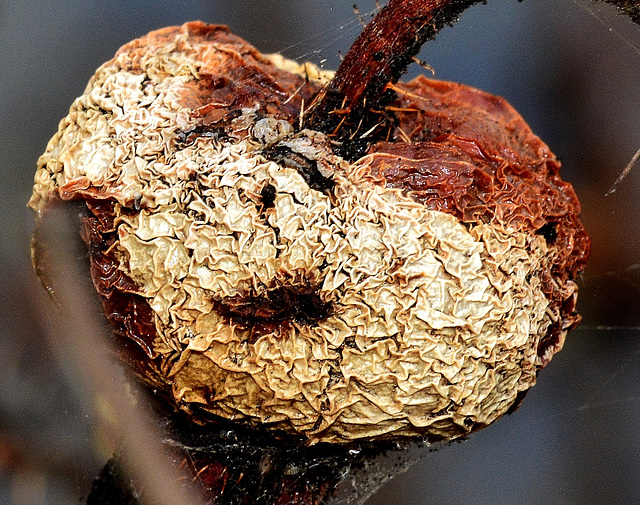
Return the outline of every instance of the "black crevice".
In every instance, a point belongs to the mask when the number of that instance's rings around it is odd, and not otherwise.
[[[267,329],[271,325],[278,326],[287,321],[293,321],[303,324],[312,325],[328,317],[332,309],[331,304],[323,301],[316,289],[308,286],[283,286],[270,290],[259,296],[254,295],[229,297],[218,302],[218,311],[247,327],[257,327]]]
[[[316,160],[310,159],[300,154],[295,152],[289,147],[282,145],[276,145],[263,151],[263,154],[268,160],[273,161],[286,167],[295,169],[304,179],[310,188],[329,194],[336,183],[331,179],[322,175],[318,169]]]
[[[549,222],[536,230],[536,234],[540,235],[544,237],[548,245],[550,245],[554,243],[557,237],[557,231],[555,223]]]
[[[274,186],[270,184],[266,184],[262,189],[260,193],[261,202],[263,211],[273,207],[275,202],[276,190]]]
[[[211,138],[215,140],[221,140],[227,138],[228,136],[225,131],[224,127],[216,125],[202,125],[186,130],[177,132],[176,137],[179,144],[189,144],[193,142],[198,138]]]

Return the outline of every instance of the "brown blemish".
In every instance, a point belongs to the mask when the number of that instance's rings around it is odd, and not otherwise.
[[[206,125],[218,122],[231,111],[246,108],[253,109],[257,107],[259,115],[285,120],[293,124],[297,124],[302,104],[311,102],[320,89],[319,84],[278,68],[244,40],[230,33],[227,27],[211,26],[198,22],[184,24],[180,29],[187,34],[187,40],[202,51],[202,55],[196,55],[192,57],[202,63],[198,70],[198,76],[184,86],[181,98],[182,104],[193,111],[192,115],[199,125]],[[144,38],[149,45],[157,45],[166,34],[160,31],[151,34]],[[211,58],[203,42],[210,42],[217,45],[216,58]],[[160,40],[154,40],[157,33]]]
[[[260,196],[262,207],[263,212],[274,206],[276,193],[276,189],[272,184],[267,184],[261,189]]]

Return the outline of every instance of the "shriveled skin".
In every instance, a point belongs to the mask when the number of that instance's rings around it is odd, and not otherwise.
[[[537,373],[561,347],[568,330],[577,324],[575,278],[584,266],[590,243],[578,219],[579,205],[571,187],[558,177],[559,162],[504,100],[467,87],[420,78],[397,88],[398,98],[387,110],[398,120],[389,141],[373,144],[365,157],[350,163],[334,154],[330,137],[300,128],[301,116],[327,77],[310,65],[300,67],[277,56],[266,57],[224,28],[194,23],[155,32],[128,44],[98,70],[41,157],[30,204],[41,218],[53,200],[80,200],[86,204],[83,235],[89,246],[93,280],[129,360],[142,378],[201,423],[219,416],[306,436],[310,443],[420,436],[439,441],[461,437],[500,418],[535,382]]]

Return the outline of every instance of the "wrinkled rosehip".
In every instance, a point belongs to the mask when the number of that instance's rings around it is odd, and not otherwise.
[[[41,157],[30,206],[42,217],[53,201],[80,201],[85,207],[82,235],[89,248],[92,279],[127,358],[142,380],[163,392],[174,406],[202,424],[220,417],[303,435],[311,442],[340,442],[418,436],[433,440],[452,440],[493,422],[516,404],[577,322],[575,281],[586,262],[590,242],[579,220],[579,203],[570,185],[559,178],[559,161],[504,100],[465,86],[422,78],[394,86],[395,97],[384,106],[394,121],[387,137],[371,143],[365,154],[349,161],[336,154],[340,150],[331,135],[300,127],[302,114],[330,77],[310,65],[301,66],[277,56],[265,56],[223,27],[193,23],[160,30],[127,44],[95,74]]]

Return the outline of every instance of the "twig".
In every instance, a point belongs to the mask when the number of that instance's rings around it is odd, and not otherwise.
[[[377,133],[383,134],[386,121],[382,121],[380,112],[393,95],[386,85],[396,83],[412,62],[424,43],[435,36],[441,27],[454,21],[461,12],[480,0],[390,0],[356,40],[340,65],[333,79],[317,97],[306,117],[305,125],[335,136],[339,139],[356,138],[357,130],[368,131],[378,123]],[[338,109],[346,111],[345,115],[334,113]],[[365,138],[370,141],[376,137],[373,133]]]

